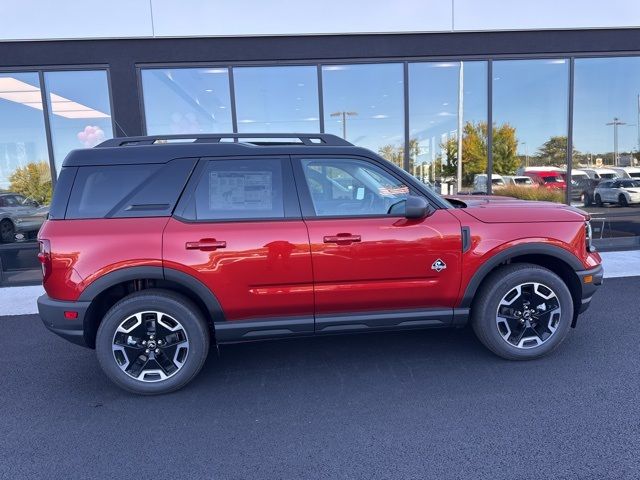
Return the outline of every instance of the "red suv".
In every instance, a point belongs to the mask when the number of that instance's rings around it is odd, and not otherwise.
[[[93,348],[106,375],[118,385],[135,393],[150,394],[173,391],[187,384],[200,371],[211,345],[274,338],[383,330],[472,325],[481,342],[498,355],[513,360],[539,358],[555,349],[588,305],[603,276],[600,258],[592,246],[588,214],[564,205],[497,199],[444,200],[409,174],[371,152],[330,135],[289,135],[208,135],[189,140],[180,136],[112,139],[95,148],[70,152],[59,175],[49,217],[39,234],[45,291],[38,303],[41,319],[50,330],[77,344]]]

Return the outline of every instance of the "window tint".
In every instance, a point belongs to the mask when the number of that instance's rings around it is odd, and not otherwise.
[[[376,165],[364,161],[352,159],[311,159],[302,161],[304,174],[306,178],[315,212],[319,216],[350,216],[400,214],[398,208],[403,206],[403,201],[409,194],[409,189],[405,184]]]
[[[171,161],[165,164],[123,165],[92,167],[80,167],[74,183],[67,211],[66,218],[93,218],[158,217],[171,215],[172,211],[197,160],[193,158],[184,158]],[[57,214],[58,204],[56,200],[55,214]],[[57,186],[54,198],[57,200]],[[62,173],[66,173],[65,167]],[[66,184],[67,175],[64,179]]]
[[[256,160],[210,160],[197,185],[194,197],[188,206],[185,216],[197,220],[256,219],[284,218],[283,181],[282,165],[280,160],[274,159],[260,159]]]
[[[80,219],[85,218],[101,218],[108,214],[122,200],[143,186],[144,182],[159,169],[159,164],[147,164],[145,165],[122,165],[91,167],[80,167],[78,171],[69,202],[66,218]]]

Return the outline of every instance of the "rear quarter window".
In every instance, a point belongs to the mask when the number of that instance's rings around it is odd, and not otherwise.
[[[65,218],[70,219],[148,217],[170,216],[197,159],[177,159],[164,164],[119,165],[78,167],[68,204]]]

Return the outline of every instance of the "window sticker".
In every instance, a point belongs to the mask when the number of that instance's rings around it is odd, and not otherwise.
[[[209,179],[209,210],[272,210],[272,172],[268,171],[245,172],[241,171],[225,171],[221,172],[210,172]]]

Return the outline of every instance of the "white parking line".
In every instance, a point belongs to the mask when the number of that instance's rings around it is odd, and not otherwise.
[[[28,286],[26,287],[10,287],[0,288],[0,316],[33,314],[37,313],[36,299],[45,292],[42,286]],[[601,253],[602,258],[605,271],[605,278],[612,278],[638,276],[640,275],[640,250],[635,250],[631,251],[607,252]]]

